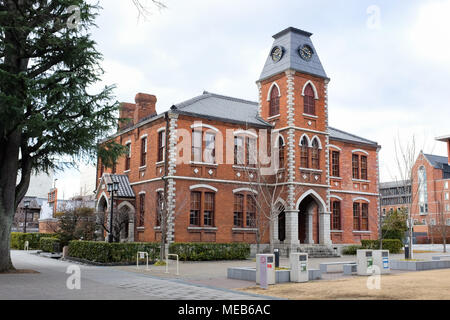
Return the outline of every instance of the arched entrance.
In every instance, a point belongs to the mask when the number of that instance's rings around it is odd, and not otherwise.
[[[327,207],[321,196],[315,190],[309,190],[302,195],[298,200],[297,204],[298,212],[298,238],[301,244],[323,244],[327,245],[331,244],[329,228],[325,227],[330,225],[330,216],[327,211]]]
[[[118,234],[120,238],[120,242],[134,242],[134,222],[135,210],[131,203],[125,201],[121,203],[117,206],[116,223],[117,227],[116,234]]]
[[[300,243],[305,244],[315,244],[319,243],[319,223],[318,206],[314,198],[310,194],[300,203],[299,208],[298,222],[299,230],[299,237]]]
[[[109,204],[106,195],[103,193],[100,198],[97,202],[96,213],[96,222],[97,226],[95,231],[96,239],[99,241],[103,241],[105,240],[105,236],[106,230],[103,225],[106,225],[109,209]]]

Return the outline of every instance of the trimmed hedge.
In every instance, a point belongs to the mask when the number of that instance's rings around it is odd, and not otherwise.
[[[61,252],[61,242],[59,239],[55,238],[42,237],[40,240],[40,249],[44,252],[54,253],[58,253]]]
[[[10,245],[11,249],[18,250],[24,250],[24,246],[26,241],[29,241],[29,249],[32,250],[37,250],[41,249],[40,246],[40,239],[43,238],[57,238],[57,234],[52,234],[30,233],[24,233],[15,232],[11,233],[11,240]]]
[[[356,245],[352,245],[347,247],[346,247],[342,250],[342,254],[345,255],[357,255],[357,250],[363,249],[363,247],[361,246]]]
[[[213,243],[172,243],[169,248],[169,252],[172,254],[178,254],[180,259],[186,261],[207,261],[230,260],[246,260],[250,255],[250,245],[242,243],[229,243],[225,244]]]
[[[392,254],[397,254],[401,253],[403,246],[403,242],[397,239],[384,239],[382,245],[383,243],[383,250],[388,250]],[[361,240],[362,248],[367,249],[378,250],[380,247],[380,241],[378,240]]]
[[[98,263],[136,263],[136,258],[137,252],[148,252],[150,261],[154,262],[159,257],[160,245],[159,243],[112,243],[88,241],[69,241],[68,256],[71,257]]]

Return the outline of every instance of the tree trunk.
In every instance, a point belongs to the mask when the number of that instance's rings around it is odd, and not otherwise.
[[[0,272],[5,272],[9,270],[14,269],[10,257],[10,240],[11,228],[18,202],[16,198],[16,190],[17,174],[20,139],[20,132],[17,130],[6,139],[1,139],[0,142],[0,221]]]
[[[10,256],[10,233],[12,222],[12,216],[5,214],[4,208],[0,204],[0,273],[9,271],[14,269]]]

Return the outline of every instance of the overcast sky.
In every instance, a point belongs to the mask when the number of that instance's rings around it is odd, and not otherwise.
[[[418,148],[430,153],[446,155],[446,146],[433,138],[449,133],[450,57],[450,0],[367,1],[359,0],[271,1],[257,0],[163,0],[168,8],[161,11],[151,8],[153,12],[147,19],[139,19],[131,0],[100,0],[103,9],[97,20],[98,29],[93,30],[93,37],[104,56],[103,66],[106,72],[102,84],[116,84],[117,101],[133,103],[136,92],[152,93],[158,97],[157,112],[164,112],[172,105],[199,95],[205,90],[216,93],[257,101],[258,93],[255,82],[259,77],[273,42],[272,35],[290,26],[313,32],[312,40],[331,82],[329,88],[329,121],[331,126],[378,142],[381,147],[381,181],[391,180],[396,172],[394,162],[394,138],[400,134],[402,140],[408,140],[414,134],[418,140]],[[79,190],[79,172],[72,171],[59,174],[58,187],[63,190],[66,198]]]

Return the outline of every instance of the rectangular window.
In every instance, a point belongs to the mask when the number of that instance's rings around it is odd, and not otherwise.
[[[126,150],[125,166],[125,171],[129,171],[131,167],[131,143],[129,143],[126,145],[127,151]]]
[[[139,212],[139,227],[143,227],[144,226],[145,208],[145,194],[140,194],[139,197],[139,205],[140,203]]]
[[[247,195],[247,203],[246,222],[246,226],[250,228],[256,228],[256,203],[255,198],[251,195]]]
[[[161,226],[161,221],[163,213],[164,207],[164,193],[161,191],[157,193],[157,198],[156,209],[157,207],[156,216],[156,226]]]
[[[353,179],[360,179],[359,168],[359,156],[357,155],[353,155],[352,158],[352,165]]]
[[[332,151],[332,176],[335,177],[340,177],[340,153],[336,151]]]
[[[147,139],[146,137],[141,139],[141,167],[142,167],[146,166],[147,148]]]
[[[367,160],[367,156],[361,156],[361,179],[364,180],[368,180],[368,173]]]
[[[158,133],[158,151],[157,162],[161,162],[164,161],[165,153],[166,135],[165,131],[162,131]]]
[[[332,215],[333,213],[332,222],[332,230],[341,230],[341,205],[339,201],[334,201],[332,204]]]
[[[243,165],[244,163],[244,142],[242,137],[235,137],[234,152],[234,164],[237,165]]]
[[[212,164],[216,163],[215,154],[216,150],[215,149],[215,141],[216,137],[215,134],[210,133],[206,133],[205,136],[205,144],[206,142],[205,149],[205,157],[204,161],[207,163],[211,163]]]
[[[237,227],[242,228],[243,226],[243,214],[244,200],[244,196],[240,194],[236,194],[234,197],[234,226]]]
[[[205,193],[204,212],[204,226],[213,227],[214,225],[214,219],[215,199],[215,194],[213,193]]]
[[[256,149],[256,139],[247,137],[246,136],[245,141],[246,141],[245,146],[246,151],[245,149],[246,158],[245,162],[247,166],[255,166],[256,164],[256,155],[257,157]]]
[[[202,135],[202,131],[194,130],[193,129],[192,136],[192,161],[196,162],[200,162],[199,163],[203,161],[202,156],[202,139],[203,139]]]
[[[353,230],[360,230],[360,215],[361,213],[360,208],[360,204],[358,203],[354,203],[353,206]]]
[[[201,200],[201,193],[199,192],[191,192],[191,200],[190,221],[190,225],[193,226],[199,227],[200,225],[200,220]]]
[[[362,209],[361,216],[362,214],[361,221],[361,230],[366,231],[370,230],[369,229],[369,204],[367,203],[363,203],[362,205]]]

